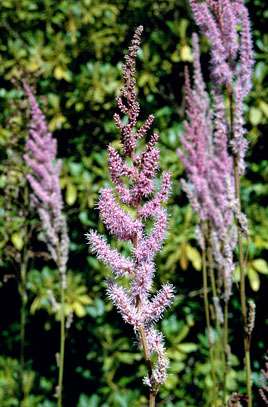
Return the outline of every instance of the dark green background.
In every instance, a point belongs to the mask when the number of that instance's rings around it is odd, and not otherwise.
[[[121,319],[105,296],[106,279],[109,275],[100,262],[89,254],[84,235],[91,226],[105,232],[95,207],[100,187],[110,185],[106,153],[108,142],[118,146],[119,135],[112,118],[116,108],[115,98],[122,83],[120,65],[134,30],[139,24],[144,26],[141,50],[138,55],[137,68],[138,97],[141,104],[141,121],[151,114],[155,115],[154,130],[160,133],[161,170],[171,169],[173,176],[173,192],[168,205],[170,216],[170,232],[163,250],[156,260],[159,271],[156,278],[156,287],[168,280],[177,287],[176,301],[159,325],[165,335],[171,361],[170,376],[159,397],[167,407],[202,407],[209,404],[211,384],[201,289],[200,257],[194,235],[195,219],[178,182],[185,171],[176,153],[184,117],[183,72],[185,64],[191,66],[191,35],[196,29],[187,1],[171,0],[166,1],[36,0],[2,0],[0,6],[0,189],[0,252],[2,285],[0,289],[0,407],[17,406],[16,393],[19,350],[19,320],[20,298],[18,292],[19,259],[25,243],[24,226],[27,217],[32,233],[28,248],[33,257],[29,263],[26,346],[27,373],[26,377],[27,395],[24,407],[51,407],[56,405],[54,394],[57,376],[55,354],[59,348],[59,326],[47,297],[49,287],[58,296],[58,278],[52,262],[45,258],[46,247],[39,237],[40,224],[34,211],[23,204],[23,195],[26,187],[25,166],[22,156],[29,118],[27,103],[21,88],[21,80],[26,79],[34,88],[51,130],[58,141],[58,157],[63,159],[61,181],[71,243],[70,250],[68,304],[75,314],[66,345],[64,407],[125,407],[146,405],[147,389],[141,384],[145,369],[141,353],[137,348],[132,330]],[[250,14],[256,61],[252,91],[246,101],[245,117],[250,147],[246,158],[248,171],[242,181],[243,208],[249,218],[250,234],[247,287],[248,297],[256,300],[257,316],[252,343],[252,357],[255,406],[259,406],[258,381],[264,362],[268,334],[267,293],[267,253],[268,247],[267,182],[268,176],[266,147],[268,107],[267,97],[268,43],[267,27],[268,13],[265,0],[246,1]],[[228,381],[228,391],[245,391],[242,367],[242,331],[238,291],[234,283],[230,317],[230,335],[233,365]],[[209,42],[201,38],[202,63],[205,80],[209,81]],[[114,245],[123,250],[128,248],[114,241]]]

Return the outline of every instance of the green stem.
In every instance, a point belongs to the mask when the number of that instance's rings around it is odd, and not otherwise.
[[[204,300],[205,312],[207,329],[208,341],[209,351],[211,366],[212,377],[213,387],[213,397],[212,406],[216,406],[216,379],[214,361],[213,349],[211,337],[210,326],[209,306],[208,297],[208,291],[207,276],[206,255],[206,250],[202,248],[202,264],[203,282],[203,286],[204,294],[203,292]],[[201,228],[203,236],[205,236],[204,231],[204,225],[202,221],[201,224]]]
[[[139,330],[140,332],[142,345],[144,352],[145,361],[148,373],[149,379],[152,375],[152,370],[150,354],[149,352],[145,334],[144,328],[142,325]],[[158,389],[154,391],[150,390],[149,397],[149,407],[155,407],[155,402]],[[136,165],[136,161],[135,152],[133,149],[130,154],[133,165],[136,170],[136,177],[138,180],[139,174],[138,169]],[[136,205],[136,219],[140,220],[140,215],[141,201],[139,201]],[[141,312],[141,300],[139,295],[137,295],[136,300],[136,306],[139,312]],[[139,234],[135,233],[133,239],[133,247],[137,249],[138,241],[138,235]],[[135,273],[138,268],[138,264],[136,264],[135,271]]]
[[[155,401],[156,397],[151,391],[150,394],[149,407],[155,407]]]
[[[61,315],[60,324],[61,328],[60,333],[60,350],[59,367],[58,388],[57,387],[58,403],[58,407],[62,407],[62,396],[63,380],[64,362],[65,342],[65,326],[64,305],[64,292],[63,281],[61,277]]]
[[[240,298],[242,313],[244,333],[244,340],[245,362],[246,377],[248,401],[248,407],[252,407],[251,375],[250,358],[250,338],[247,329],[247,315],[246,302],[245,281],[244,262],[243,245],[243,241],[242,234],[238,232],[238,243],[239,257],[240,279]],[[235,193],[239,208],[237,208],[241,211],[240,184],[240,177],[238,169],[239,157],[237,154],[234,157],[234,166],[235,188]],[[234,105],[232,88],[231,86],[227,89],[230,103],[230,137],[232,141],[234,134],[234,123],[235,107]]]
[[[217,299],[217,293],[215,277],[214,272],[214,266],[212,250],[211,231],[212,230],[210,221],[209,223],[208,221],[208,232],[207,243],[208,241],[207,248],[208,258],[209,274],[211,282],[212,294],[213,298]],[[216,307],[214,305],[215,313],[216,329],[220,343],[219,341],[219,344],[220,347],[219,352],[221,360],[221,362],[225,367],[225,350],[224,341],[222,337],[222,331]],[[224,381],[225,379],[223,374],[223,381],[221,382],[221,386],[224,390]]]
[[[248,334],[247,325],[247,313],[246,302],[245,279],[244,262],[242,234],[238,232],[238,241],[239,257],[240,279],[240,297],[242,313],[244,333],[245,364],[246,376],[248,401],[248,407],[252,407],[252,401],[251,378],[250,353],[250,338]],[[235,185],[236,196],[238,203],[239,207],[239,211],[241,210],[240,189],[240,178],[238,170],[238,157],[236,156],[234,160]]]
[[[26,305],[27,301],[26,292],[26,265],[24,262],[21,267],[21,280],[19,285],[19,289],[21,298],[20,323],[20,360],[19,381],[18,385],[19,387],[18,406],[20,407],[22,402],[24,399],[24,387],[23,382],[24,378],[25,358],[24,354],[25,344],[25,336],[26,314]]]
[[[227,350],[228,342],[228,301],[226,298],[224,306],[224,329],[223,336],[224,356],[224,373],[223,392],[223,400],[225,406],[226,396],[226,382],[228,370],[228,348]]]
[[[208,224],[208,234],[207,243],[208,241],[207,247],[209,275],[210,276],[212,292],[213,297],[216,298],[217,296],[216,284],[215,279],[214,273],[213,258],[212,251],[211,232],[211,226],[209,221]],[[219,336],[220,338],[220,324],[217,313],[217,310],[215,309],[216,329]]]
[[[26,291],[27,279],[28,253],[27,249],[28,241],[28,224],[26,219],[24,226],[24,241],[23,254],[21,266],[20,270],[20,274],[19,291],[21,299],[20,320],[20,364],[18,386],[19,390],[18,397],[18,406],[21,406],[25,396],[24,391],[24,383],[25,357],[25,337],[26,315],[27,295]],[[29,191],[27,185],[24,190],[24,208],[28,208],[29,198]]]

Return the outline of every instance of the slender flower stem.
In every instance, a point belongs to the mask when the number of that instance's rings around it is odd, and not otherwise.
[[[224,327],[223,336],[224,356],[224,371],[223,390],[223,400],[225,406],[226,396],[226,384],[228,369],[228,348],[227,350],[228,342],[228,308],[229,302],[226,298],[224,305]]]
[[[216,284],[215,279],[213,261],[212,249],[211,234],[211,225],[209,220],[208,225],[208,235],[207,242],[208,242],[207,246],[207,250],[209,274],[211,282],[212,294],[215,299],[217,296]],[[220,338],[220,325],[217,310],[215,310],[216,328],[219,336]]]
[[[19,290],[21,297],[20,323],[20,360],[19,383],[19,390],[18,405],[19,407],[24,399],[24,384],[23,386],[24,377],[25,355],[24,357],[25,341],[25,336],[26,314],[26,305],[27,301],[26,292],[26,266],[24,262],[21,266],[21,272],[20,274],[21,278]]]
[[[251,375],[250,356],[250,339],[247,330],[247,315],[246,302],[245,279],[244,263],[243,244],[243,236],[239,231],[238,236],[239,264],[240,274],[240,298],[242,314],[243,321],[244,335],[243,333],[244,340],[245,362],[246,378],[248,399],[248,407],[252,407]],[[234,157],[234,167],[235,189],[236,198],[238,203],[238,208],[240,212],[241,210],[240,185],[239,164],[239,156],[236,154]],[[233,99],[233,93],[230,87],[226,90],[228,90],[230,105],[230,123],[231,127],[230,132],[231,140],[234,136],[234,113],[235,109]]]
[[[215,279],[213,261],[212,247],[211,236],[211,223],[212,222],[208,221],[208,235],[207,242],[208,240],[207,248],[208,262],[209,274],[211,282],[211,286],[213,298],[217,298],[217,292]],[[220,343],[221,348],[220,351],[221,360],[223,364],[224,366],[225,364],[225,348],[224,341],[222,337],[222,331],[218,315],[217,309],[215,309],[215,313],[216,329]],[[224,387],[224,383],[225,377],[223,377],[223,389]],[[224,401],[224,393],[223,395],[223,403]],[[222,351],[223,348],[223,353]]]
[[[57,392],[58,400],[57,405],[58,407],[62,407],[62,402],[63,380],[64,366],[65,344],[65,316],[64,312],[65,304],[65,291],[63,277],[64,276],[60,275],[60,286],[61,290],[60,295],[61,300],[60,321],[60,346],[59,367],[58,384],[57,388]],[[57,249],[58,259],[60,259],[60,251],[58,246]]]
[[[208,291],[207,275],[206,256],[206,252],[205,248],[203,249],[202,250],[202,264],[203,280],[203,284],[205,312],[207,329],[208,343],[210,359],[211,364],[211,368],[213,387],[213,398],[212,403],[211,405],[215,407],[216,405],[216,378],[214,362],[214,358],[212,341],[210,329],[210,317],[209,312]],[[204,237],[204,224],[205,223],[201,222],[200,226]]]
[[[63,380],[64,362],[65,342],[65,325],[64,304],[64,289],[62,279],[61,281],[61,317],[60,324],[61,328],[60,333],[60,356],[59,360],[60,362],[59,367],[58,388],[58,407],[62,407],[62,396]]]
[[[248,401],[248,407],[252,407],[252,401],[251,378],[250,350],[250,338],[247,331],[247,313],[246,302],[245,279],[244,263],[243,248],[243,238],[241,233],[239,233],[238,236],[239,261],[240,275],[240,297],[242,313],[243,322],[244,330],[244,339],[245,361],[246,378],[247,386],[247,392],[249,400]],[[235,184],[236,196],[239,206],[239,210],[241,205],[240,196],[240,179],[238,169],[237,157],[235,157],[234,172],[235,170]]]
[[[155,407],[155,400],[156,398],[155,396],[151,391],[150,394],[149,407]]]
[[[152,371],[150,353],[149,353],[145,334],[143,325],[141,326],[139,330],[140,332],[141,340],[144,352],[145,361],[148,372],[149,378],[152,376]],[[150,390],[149,401],[149,407],[154,407],[155,405],[156,394]],[[139,175],[138,171],[136,167],[136,162],[135,151],[132,150],[130,154],[133,165],[136,169],[136,178],[138,179]],[[141,202],[136,203],[136,219],[140,220],[140,212]],[[133,249],[137,248],[138,244],[138,237],[137,233],[134,234],[133,243]],[[136,305],[140,313],[141,309],[141,301],[140,296],[137,296],[137,298]],[[138,264],[135,266],[138,267]]]
[[[24,241],[23,255],[21,267],[20,272],[20,276],[19,291],[21,298],[20,323],[20,363],[19,380],[18,387],[19,385],[18,406],[20,407],[24,399],[24,387],[23,383],[24,379],[25,359],[25,354],[24,356],[25,348],[25,335],[26,315],[27,295],[26,291],[27,275],[28,255],[27,251],[28,239],[28,225],[26,220],[24,227],[25,236]],[[24,207],[27,208],[29,203],[29,193],[27,185],[24,190]]]

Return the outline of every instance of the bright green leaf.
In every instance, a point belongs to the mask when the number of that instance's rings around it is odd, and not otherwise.
[[[76,315],[81,318],[85,316],[86,314],[86,312],[85,307],[78,302],[74,302],[72,305],[72,307]]]
[[[250,285],[253,291],[258,291],[260,286],[260,280],[258,272],[254,271],[256,270],[252,268],[249,268],[248,271],[247,275],[248,275]]]
[[[70,183],[67,184],[66,193],[66,201],[69,206],[72,206],[75,202],[77,198],[77,189],[75,185]]]
[[[23,248],[24,244],[22,236],[17,232],[16,232],[12,234],[11,239],[12,242],[16,249],[20,251]]]
[[[255,126],[256,126],[261,122],[262,118],[262,112],[257,108],[253,106],[253,107],[250,108],[249,117],[249,119],[252,125]]]
[[[252,261],[252,265],[256,271],[257,270],[260,273],[267,275],[268,273],[268,266],[267,262],[263,259],[256,259]]]
[[[198,345],[194,343],[182,343],[177,346],[178,350],[184,353],[189,353],[194,352],[198,350]]]

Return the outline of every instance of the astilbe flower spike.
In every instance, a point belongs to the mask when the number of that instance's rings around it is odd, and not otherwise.
[[[267,361],[265,364],[265,370],[263,369],[262,368],[261,372],[263,376],[259,380],[261,387],[259,390],[259,393],[266,406],[268,406],[268,367],[268,357],[266,354],[265,358]]]
[[[251,88],[251,76],[254,63],[248,11],[244,4],[244,1],[218,0],[204,1],[190,0],[195,20],[204,34],[211,41],[211,79],[216,87],[225,86],[234,99],[236,107],[234,117],[232,118],[234,127],[231,137],[230,144],[235,155],[239,156],[239,173],[243,175],[245,168],[244,159],[248,144],[244,137],[243,104],[243,100],[248,94]],[[237,30],[238,23],[242,28],[238,34]]]
[[[214,111],[210,108],[209,99],[202,76],[199,58],[199,51],[197,34],[193,34],[194,62],[194,82],[191,88],[189,73],[186,69],[186,95],[187,107],[186,111],[189,121],[185,121],[185,136],[180,137],[185,151],[179,149],[178,154],[185,164],[188,180],[182,180],[182,186],[185,191],[194,210],[199,216],[201,222],[211,224],[209,240],[212,247],[214,258],[219,270],[223,271],[225,280],[225,292],[224,297],[228,299],[231,292],[231,276],[234,269],[233,250],[236,243],[235,232],[233,225],[233,213],[229,203],[230,195],[227,190],[228,181],[232,176],[233,160],[228,153],[228,128],[225,117],[225,108],[221,95],[214,89]],[[204,236],[204,229],[197,228],[197,237],[202,250],[205,246],[205,241],[209,236]],[[219,299],[215,298],[213,303],[217,304],[218,313],[220,316]],[[233,192],[231,196],[233,200]]]
[[[128,258],[123,257],[116,249],[112,249],[102,236],[93,230],[89,231],[86,235],[91,249],[111,270],[113,274],[113,279],[109,281],[107,293],[122,316],[124,321],[132,325],[138,340],[144,349],[146,363],[148,370],[148,377],[144,380],[150,389],[150,406],[154,405],[154,401],[160,385],[166,380],[167,374],[168,360],[165,353],[163,335],[154,328],[154,323],[161,318],[165,309],[170,306],[174,295],[174,288],[169,284],[164,284],[158,293],[152,298],[150,292],[152,286],[155,269],[153,260],[155,253],[161,249],[167,230],[167,214],[163,206],[167,199],[171,187],[170,176],[168,172],[163,173],[160,187],[156,188],[156,174],[158,170],[159,151],[156,145],[158,136],[155,132],[150,138],[143,151],[138,155],[136,149],[137,142],[147,136],[155,118],[151,114],[141,127],[137,129],[137,123],[140,107],[136,97],[135,81],[135,60],[139,46],[143,27],[139,26],[135,33],[123,66],[123,74],[124,86],[120,89],[122,96],[116,98],[119,109],[122,114],[127,116],[127,121],[123,121],[118,113],[113,116],[117,127],[121,133],[121,143],[123,158],[112,146],[108,146],[109,164],[109,169],[114,188],[106,188],[101,191],[98,206],[100,214],[107,229],[119,239],[129,242],[132,249],[132,255]],[[130,279],[129,290],[116,282],[118,276]],[[136,210],[136,216],[132,217],[120,204],[125,204]],[[158,357],[158,361],[154,367],[151,366],[151,356],[155,351]],[[147,231],[146,222],[149,217],[153,220],[153,226],[151,231]]]
[[[31,195],[31,202],[37,209],[42,222],[43,236],[48,249],[59,270],[61,287],[61,302],[60,317],[61,329],[59,371],[58,385],[56,389],[56,393],[58,398],[58,407],[62,407],[63,365],[64,365],[65,329],[70,323],[68,319],[65,328],[64,302],[64,298],[66,286],[66,273],[69,250],[69,239],[67,229],[66,218],[62,211],[63,205],[59,179],[61,165],[61,161],[56,159],[57,142],[47,128],[45,118],[28,84],[24,82],[24,88],[29,102],[32,118],[30,131],[30,135],[26,140],[26,144],[25,148],[27,152],[24,156],[26,162],[33,171],[26,176],[34,192]],[[54,297],[49,292],[47,297]],[[55,310],[55,304],[52,300],[52,305]]]
[[[32,119],[30,131],[30,135],[26,140],[26,144],[25,148],[27,152],[24,156],[26,162],[33,171],[26,176],[33,190],[31,197],[32,204],[36,206],[43,224],[43,232],[47,246],[52,257],[58,266],[64,288],[66,285],[66,266],[68,258],[69,246],[69,241],[66,223],[66,219],[62,211],[63,204],[62,199],[59,180],[59,176],[61,167],[61,160],[56,160],[57,140],[52,138],[52,134],[48,131],[45,118],[28,84],[24,82],[24,88],[29,101]]]
[[[248,146],[248,142],[244,137],[245,133],[243,115],[243,102],[251,87],[251,76],[254,63],[250,30],[249,16],[243,0],[190,0],[195,20],[201,31],[210,42],[211,54],[211,76],[213,92],[214,112],[213,120],[209,120],[209,113],[205,114],[205,103],[200,96],[204,88],[199,74],[195,74],[193,91],[189,85],[189,78],[186,82],[189,123],[185,125],[186,137],[181,139],[187,154],[180,153],[187,169],[189,182],[183,184],[184,188],[195,211],[199,214],[203,227],[198,230],[198,236],[203,252],[207,246],[212,270],[214,266],[209,252],[212,245],[215,261],[225,272],[225,300],[229,300],[231,276],[233,268],[233,249],[238,239],[240,278],[240,295],[244,332],[245,365],[249,406],[252,407],[250,367],[250,347],[251,333],[248,328],[248,320],[246,304],[244,261],[242,233],[248,238],[247,221],[245,215],[241,213],[240,192],[240,177],[245,171],[245,156]],[[205,242],[204,229],[204,221],[209,225],[209,241]],[[228,114],[227,107],[224,102],[226,95],[229,99]],[[233,217],[239,233],[232,227]],[[194,63],[194,70],[198,72],[198,64]],[[201,109],[195,104],[201,102]],[[204,150],[206,158],[204,164]],[[214,302],[218,307],[218,301]]]

